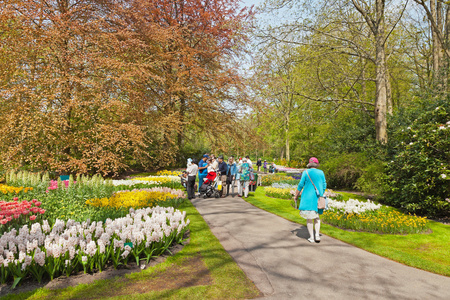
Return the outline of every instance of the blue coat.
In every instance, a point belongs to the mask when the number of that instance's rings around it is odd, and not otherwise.
[[[323,195],[326,189],[326,181],[325,176],[322,170],[312,168],[307,170],[303,172],[301,179],[297,188],[298,192],[303,190],[301,198],[299,209],[302,210],[309,210],[319,212],[317,207],[318,203],[318,198],[315,191],[314,187],[309,178],[307,174],[307,171],[317,189],[319,190],[320,196],[324,196]]]
[[[229,175],[229,174],[233,176],[235,176],[237,172],[237,166],[235,162],[233,162],[230,166],[228,163],[227,175]]]

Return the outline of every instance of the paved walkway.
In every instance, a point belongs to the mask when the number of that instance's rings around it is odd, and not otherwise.
[[[309,236],[305,227],[259,209],[237,197],[228,197],[219,199],[195,199],[191,201],[209,225],[212,231],[224,247],[264,295],[264,299],[430,299],[450,299],[450,277],[441,276],[406,266],[370,253],[340,241],[324,235],[320,244],[311,244],[305,239]]]

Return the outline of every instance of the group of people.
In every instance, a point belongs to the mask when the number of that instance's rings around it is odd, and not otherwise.
[[[228,157],[227,163],[222,155],[217,158],[213,155],[204,154],[201,160],[198,162],[194,159],[189,159],[186,171],[187,175],[187,182],[186,186],[189,200],[195,198],[195,184],[197,176],[198,178],[198,192],[200,192],[200,188],[204,181],[208,173],[213,172],[217,173],[221,182],[220,197],[227,197],[230,193],[230,186],[232,191],[231,195],[235,196],[235,186],[237,185],[238,196],[248,197],[249,187],[251,177],[253,170],[253,164],[248,155],[247,156],[236,161],[233,156]]]
[[[230,186],[232,189],[232,194],[234,197],[234,189],[237,182],[238,189],[238,195],[248,197],[250,178],[253,171],[253,164],[249,157],[241,158],[236,162],[231,155],[226,163],[222,155],[217,158],[213,155],[205,154],[198,163],[193,159],[188,161],[188,167],[186,171],[188,179],[187,182],[187,190],[189,200],[195,198],[195,183],[198,174],[199,184],[198,190],[209,172],[217,172],[222,183],[221,197],[225,197],[229,195]],[[326,179],[323,171],[319,169],[319,162],[317,158],[311,157],[307,166],[307,170],[303,172],[294,197],[296,209],[299,196],[300,198],[300,203],[298,207],[300,211],[300,216],[307,220],[307,229],[310,236],[307,240],[312,243],[320,243],[320,216],[324,210],[318,208],[318,198],[323,197],[326,189]],[[258,160],[256,164],[258,171],[261,169],[261,160]],[[267,166],[265,163],[264,167],[265,171]]]

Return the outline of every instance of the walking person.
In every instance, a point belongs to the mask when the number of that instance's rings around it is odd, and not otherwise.
[[[240,179],[238,189],[238,194],[241,198],[243,195],[246,199],[248,196],[249,189],[250,175],[250,166],[247,161],[247,158],[244,158],[243,161],[242,166],[241,164],[239,172],[240,174]]]
[[[230,184],[232,188],[232,197],[234,197],[235,178],[236,176],[237,171],[237,167],[236,162],[235,162],[233,157],[232,156],[228,158],[228,159],[227,177],[227,195],[226,193],[227,197],[229,194]]]
[[[323,171],[318,169],[319,165],[318,159],[314,157],[311,157],[307,166],[308,169],[303,172],[294,198],[296,206],[299,195],[301,195],[299,210],[300,210],[300,216],[307,220],[307,229],[310,236],[308,239],[309,243],[320,242],[320,216],[323,212],[323,209],[318,209],[318,201],[319,195],[316,194],[316,187],[321,197],[323,195],[326,189],[326,179]],[[313,222],[315,227],[313,229]],[[315,234],[313,233],[315,228]]]
[[[198,171],[198,166],[195,159],[192,159],[189,166],[186,171],[188,176],[187,185],[187,189],[188,199],[190,200],[195,198],[195,182]]]
[[[220,177],[219,179],[222,183],[220,193],[221,197],[226,197],[226,196],[223,191],[224,191],[226,185],[227,177],[227,171],[228,167],[226,162],[224,162],[224,158],[221,154],[218,158],[218,170]]]
[[[253,164],[248,155],[245,157],[250,168],[254,167],[253,166]]]
[[[257,164],[257,171],[259,172],[261,170],[262,162],[260,157],[257,161],[256,166]]]
[[[268,163],[267,165],[267,160],[264,160],[263,166],[264,172],[265,173],[267,173],[267,167]]]
[[[204,181],[204,177],[205,179],[207,175],[208,162],[207,164],[208,155],[206,153],[199,162],[198,167],[198,180],[199,178],[198,187],[198,193],[200,190],[200,188]]]

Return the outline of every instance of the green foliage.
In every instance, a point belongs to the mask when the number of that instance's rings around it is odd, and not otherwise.
[[[367,157],[362,153],[350,153],[346,154],[343,154],[330,159],[321,164],[321,168],[324,172],[326,177],[327,183],[327,187],[335,189],[354,189],[356,188],[355,184],[362,175],[363,171],[367,164]]]
[[[380,195],[388,189],[386,181],[385,165],[383,161],[379,160],[375,160],[375,161],[362,169],[362,175],[356,180],[355,187],[359,190],[369,194]]]
[[[393,133],[391,147],[392,159],[387,165],[387,174],[386,183],[388,189],[384,196],[386,203],[403,209],[408,212],[435,217],[450,217],[450,173],[449,169],[450,153],[450,102],[445,100],[431,102],[406,128],[402,127]]]

